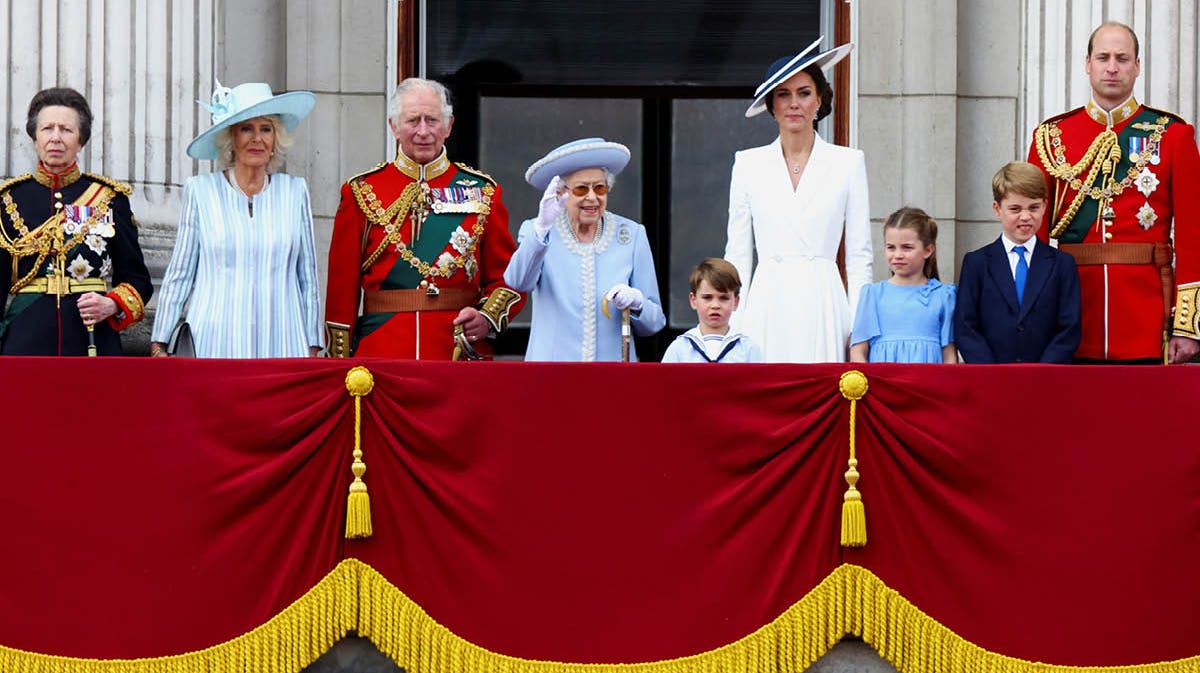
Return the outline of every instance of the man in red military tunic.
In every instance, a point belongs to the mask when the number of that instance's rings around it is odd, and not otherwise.
[[[388,123],[401,147],[394,161],[349,179],[342,189],[330,247],[326,318],[330,353],[334,358],[353,355],[422,359],[476,359],[489,356],[488,338],[503,331],[524,302],[520,294],[503,284],[503,273],[516,246],[508,229],[508,214],[501,198],[501,187],[486,173],[447,160],[444,146],[454,120],[446,89],[438,82],[411,77],[400,84],[390,99]]]
[[[1200,279],[1200,163],[1194,128],[1176,115],[1139,104],[1131,95],[1140,67],[1138,39],[1130,27],[1110,21],[1095,29],[1089,41],[1086,65],[1093,93],[1087,105],[1047,120],[1037,127],[1028,160],[1042,167],[1049,179],[1051,201],[1038,236],[1058,239],[1060,250],[1073,254],[1078,264],[1082,301],[1082,342],[1075,356],[1082,362],[1186,362],[1200,351],[1200,313],[1197,306]]]

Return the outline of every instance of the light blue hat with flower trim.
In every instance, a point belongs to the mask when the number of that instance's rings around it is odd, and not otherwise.
[[[539,190],[544,190],[555,176],[565,176],[580,170],[591,168],[606,168],[614,175],[621,172],[628,163],[631,157],[629,149],[623,144],[607,141],[602,138],[596,137],[581,139],[566,143],[552,150],[543,157],[530,165],[525,174],[526,181]]]
[[[216,137],[223,129],[246,120],[262,116],[276,115],[280,117],[286,130],[291,131],[312,111],[316,101],[315,95],[307,91],[295,91],[275,95],[267,83],[243,83],[231,89],[222,86],[218,80],[209,104],[196,101],[212,115],[212,126],[195,138],[187,147],[187,154],[195,159],[216,160],[219,152],[215,142]]]

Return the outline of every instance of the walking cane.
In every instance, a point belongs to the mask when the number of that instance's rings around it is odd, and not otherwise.
[[[628,307],[622,310],[621,346],[622,362],[630,362],[631,327],[631,312]],[[603,297],[601,306],[603,315],[610,320],[612,317],[608,308],[611,291]]]
[[[622,362],[630,362],[630,357],[631,325],[630,320],[631,313],[629,307],[622,310],[622,338],[621,342],[622,350]]]

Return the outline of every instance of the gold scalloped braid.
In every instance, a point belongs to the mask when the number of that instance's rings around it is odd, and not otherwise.
[[[708,673],[715,671],[744,671],[756,673],[807,669],[846,635],[859,636],[902,673],[944,672],[949,673],[1029,673],[1194,673],[1200,665],[1200,656],[1175,661],[1129,666],[1103,667],[1058,666],[1026,661],[986,651],[960,637],[928,616],[864,567],[845,564],[837,568],[817,586],[775,620],[733,643],[699,654],[681,658],[634,664],[584,664],[530,660],[497,654],[463,640],[438,623],[368,565],[362,565],[359,634],[368,638],[386,655],[407,671],[430,672],[461,671],[476,673]]]
[[[8,673],[121,673],[216,673],[220,671],[264,671],[296,673],[310,664],[352,630],[367,638],[400,667],[418,673],[710,673],[714,671],[772,672],[807,669],[846,635],[859,636],[902,673],[946,672],[952,673],[1193,673],[1200,669],[1200,655],[1174,661],[1122,666],[1087,667],[1054,665],[1027,661],[989,652],[969,642],[934,620],[865,568],[844,563],[775,620],[733,643],[702,653],[681,658],[633,664],[586,664],[529,660],[495,653],[460,638],[435,620],[372,567],[354,558],[341,562],[310,591],[260,627],[227,642],[206,649],[167,657],[120,660],[81,659],[38,654],[0,646],[0,669]]]
[[[207,673],[242,671],[284,673],[301,671],[354,629],[357,612],[356,596],[362,564],[357,561],[343,561],[311,589],[277,615],[245,634],[208,648],[170,656],[138,659],[87,659],[41,654],[0,646],[0,671],[7,673]]]

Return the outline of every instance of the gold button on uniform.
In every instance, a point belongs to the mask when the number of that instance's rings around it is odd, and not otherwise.
[[[60,192],[55,192],[54,194],[54,198],[59,199],[63,198],[62,197],[62,193]]]
[[[63,208],[63,204],[60,202],[56,202],[55,205],[55,209],[58,210],[62,209]]]
[[[1105,232],[1104,236],[1106,240],[1111,240],[1113,236],[1114,235],[1110,232]]]

